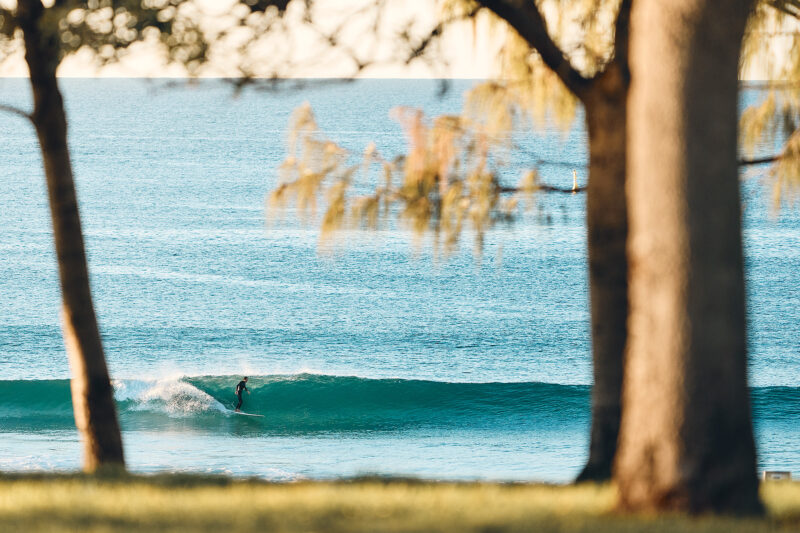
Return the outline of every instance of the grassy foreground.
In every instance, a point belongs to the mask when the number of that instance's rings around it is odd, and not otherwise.
[[[536,485],[455,484],[372,480],[278,484],[183,476],[95,478],[79,476],[0,476],[0,531],[5,532],[129,532],[189,531],[239,533],[250,532],[401,532],[469,532],[494,533],[508,531],[551,532],[667,532],[676,531],[733,533],[759,531],[800,531],[800,483],[769,483],[761,488],[770,516],[761,520],[738,520],[731,518],[668,516],[622,516],[613,513],[616,496],[612,487],[588,485],[563,487]]]

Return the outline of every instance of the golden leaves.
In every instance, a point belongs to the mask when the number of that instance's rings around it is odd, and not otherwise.
[[[774,137],[776,128],[775,114],[776,108],[776,95],[774,91],[769,91],[767,97],[759,104],[748,107],[742,114],[740,121],[740,136],[745,150],[750,154],[754,153],[756,148],[759,143],[771,141]]]
[[[783,200],[788,198],[789,202],[793,204],[800,190],[800,130],[795,130],[784,145],[780,158],[775,165],[772,173],[774,177],[773,190],[773,199],[776,209],[779,208]]]
[[[759,151],[774,155],[776,160],[767,176],[772,180],[774,207],[779,208],[784,197],[800,193],[800,114],[800,17],[796,2],[774,1],[761,1],[749,19],[742,49],[741,70],[744,75],[755,75],[769,79],[765,88],[766,94],[760,102],[749,107],[743,112],[740,123],[740,135],[745,152],[751,155]],[[783,143],[782,147],[778,149],[778,143]]]
[[[368,144],[358,165],[355,155],[322,136],[309,104],[295,110],[290,119],[287,157],[280,168],[280,184],[269,196],[268,209],[271,216],[286,210],[293,199],[299,215],[303,220],[315,216],[318,202],[326,205],[321,220],[321,243],[332,241],[339,230],[356,229],[376,230],[389,226],[394,219],[412,230],[418,243],[428,233],[432,234],[435,253],[442,252],[447,255],[455,251],[463,232],[468,228],[475,236],[475,252],[481,253],[485,234],[497,220],[509,220],[517,206],[517,200],[501,201],[499,184],[490,164],[490,151],[498,142],[478,125],[469,123],[463,116],[444,115],[428,120],[420,110],[396,107],[391,114],[402,126],[407,142],[405,154],[390,162],[383,158],[374,143]]]
[[[792,89],[773,86],[762,100],[744,110],[740,122],[740,135],[744,151],[751,156],[759,151],[766,152],[771,155],[777,153],[775,162],[766,177],[772,180],[773,199],[775,210],[779,209],[784,198],[796,196],[800,191],[800,104],[797,91]],[[777,149],[780,142],[782,147]]]
[[[740,135],[745,153],[751,155],[760,150],[772,154],[779,142],[784,143],[775,157],[776,161],[766,176],[774,181],[772,185],[774,206],[778,210],[784,197],[797,195],[800,191],[800,104],[796,91],[772,87],[761,102],[745,109],[740,120]]]
[[[519,35],[494,18],[491,26],[505,30],[498,80],[478,85],[467,94],[462,114],[427,119],[420,110],[405,108],[393,109],[393,117],[401,124],[407,140],[406,153],[391,161],[382,158],[373,142],[366,148],[359,166],[350,153],[320,136],[309,105],[295,111],[290,126],[289,155],[281,168],[281,184],[271,195],[271,205],[285,210],[287,198],[295,198],[301,215],[315,209],[317,198],[325,196],[326,210],[322,218],[321,240],[330,240],[337,231],[350,228],[379,229],[396,220],[410,228],[418,240],[430,232],[435,252],[453,253],[465,231],[474,234],[476,254],[482,252],[485,233],[497,222],[512,220],[521,205],[530,205],[539,185],[536,171],[526,172],[517,188],[501,188],[496,174],[513,148],[512,136],[522,126],[546,126],[554,123],[567,132],[575,119],[578,101]],[[614,22],[619,6],[619,0],[577,0],[566,4],[555,0],[542,0],[537,3],[547,19],[549,30],[560,47],[570,55],[569,59],[587,75],[600,71],[613,55]],[[440,4],[443,19],[474,11],[475,3],[469,0],[443,0]],[[578,42],[568,41],[568,35],[579,35]]]
[[[577,99],[563,84],[555,73],[545,65],[538,54],[518,33],[505,28],[504,39],[498,59],[499,73],[496,79],[478,86],[469,91],[466,98],[465,113],[469,118],[483,122],[488,134],[495,136],[507,134],[515,125],[515,121],[528,120],[530,125],[542,127],[551,122],[566,130],[571,127],[577,108]],[[593,64],[592,68],[599,68],[597,64]]]
[[[290,118],[288,144],[288,155],[279,168],[279,185],[268,197],[268,214],[284,210],[289,199],[294,199],[301,219],[315,215],[319,196],[325,182],[333,176],[341,185],[328,194],[328,210],[323,219],[329,227],[342,218],[340,213],[346,187],[353,170],[346,167],[347,152],[336,144],[319,137],[317,124],[309,104],[304,104],[295,110]]]

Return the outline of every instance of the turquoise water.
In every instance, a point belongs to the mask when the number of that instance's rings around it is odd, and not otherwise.
[[[332,255],[318,253],[318,231],[291,218],[267,228],[263,204],[285,152],[285,128],[292,108],[310,100],[325,134],[358,153],[372,140],[388,157],[402,151],[406,140],[388,112],[396,105],[420,107],[430,114],[459,111],[465,80],[440,99],[436,81],[369,81],[280,92],[248,92],[235,99],[223,84],[205,82],[191,88],[128,80],[63,80],[70,119],[70,137],[89,254],[95,301],[117,397],[129,464],[136,471],[180,470],[262,476],[271,479],[324,478],[363,473],[406,474],[445,479],[535,479],[564,482],[576,474],[586,457],[591,377],[582,194],[540,197],[539,210],[491,233],[480,266],[475,261],[469,239],[450,261],[435,261],[426,245],[418,252],[407,232],[394,226],[375,234],[347,233],[348,244]],[[71,418],[66,363],[58,320],[59,296],[39,151],[29,125],[9,115],[0,124],[0,470],[74,469],[80,465],[80,449]],[[750,172],[744,186],[751,368],[760,468],[800,470],[800,218],[795,210],[772,217],[759,173]],[[515,138],[519,148],[502,178],[512,185],[531,161],[542,159],[567,163],[541,168],[547,183],[570,186],[572,165],[585,180],[585,134],[579,123],[567,134],[557,130]],[[26,106],[29,92],[25,80],[0,80],[0,102]],[[243,374],[251,377],[244,410],[265,415],[262,419],[230,415],[234,387]]]

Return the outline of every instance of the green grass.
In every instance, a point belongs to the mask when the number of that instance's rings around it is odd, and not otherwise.
[[[0,531],[5,532],[128,532],[194,531],[235,533],[254,532],[473,532],[492,533],[508,531],[621,532],[636,531],[659,532],[679,531],[732,533],[758,531],[800,531],[800,483],[769,483],[762,488],[762,496],[768,508],[769,516],[760,520],[739,520],[732,518],[669,516],[625,516],[613,513],[616,497],[613,487],[592,485],[570,486],[429,483],[413,481],[358,480],[346,482],[310,482],[279,484],[184,476],[94,478],[81,476],[0,476]]]

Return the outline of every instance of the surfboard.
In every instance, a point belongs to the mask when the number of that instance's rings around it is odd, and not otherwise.
[[[234,410],[235,411],[229,411],[232,413],[238,415],[248,416],[255,417],[264,417],[264,415],[255,414],[242,412],[240,411],[238,412]]]

